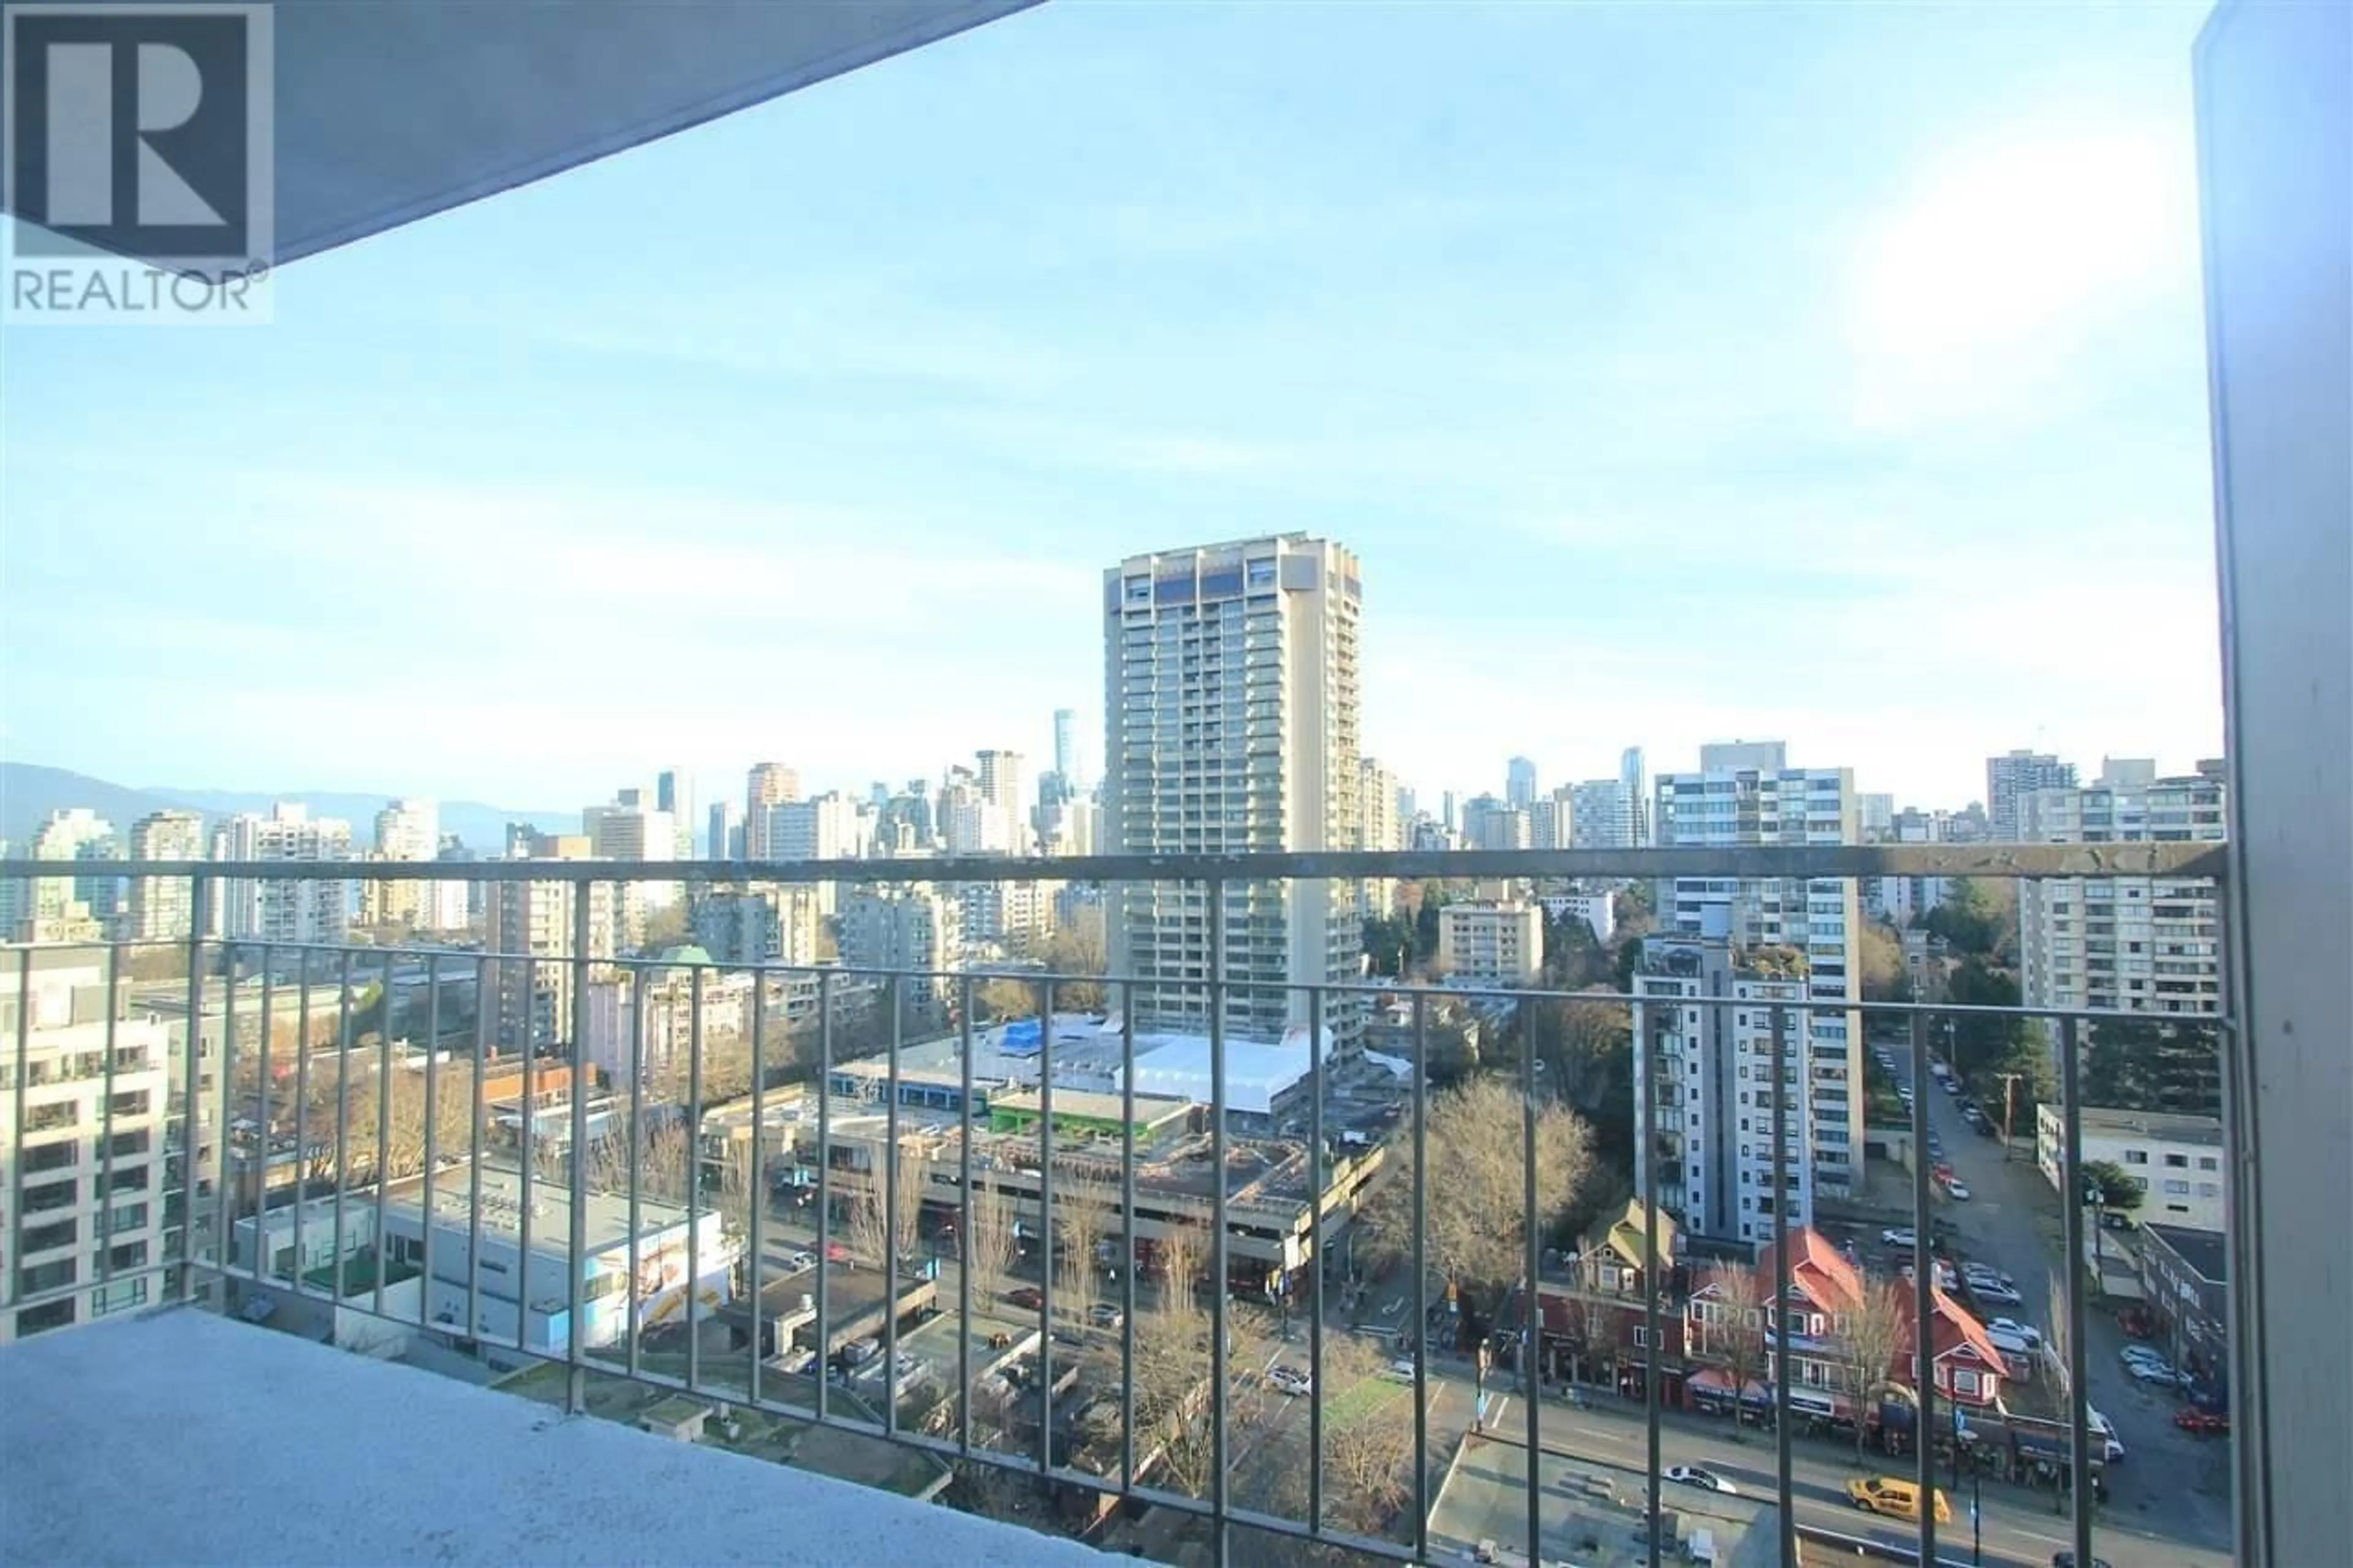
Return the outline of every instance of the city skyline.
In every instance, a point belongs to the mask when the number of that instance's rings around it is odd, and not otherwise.
[[[0,751],[126,781],[378,790],[557,805],[664,760],[714,783],[763,752],[801,757],[837,785],[908,777],[980,743],[1049,756],[1053,710],[1088,711],[1101,565],[1205,539],[1296,531],[1342,541],[1366,563],[1365,745],[1423,790],[1500,791],[1503,759],[1525,752],[1554,778],[1604,777],[1625,743],[1675,765],[1705,740],[1769,733],[1907,799],[1970,799],[1985,756],[2019,746],[2196,758],[2220,749],[2219,690],[2187,49],[2194,9],[1722,12],[1570,7],[1465,12],[1052,7],[305,264],[268,332],[16,334],[6,404],[10,701]],[[139,616],[117,616],[121,569],[175,588]],[[1745,650],[1769,635],[1788,650],[1771,681],[1753,680]],[[612,215],[651,205],[681,221],[624,234]],[[757,204],[721,195],[752,167],[772,182]]]

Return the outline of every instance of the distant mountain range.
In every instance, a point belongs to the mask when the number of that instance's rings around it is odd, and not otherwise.
[[[278,802],[301,802],[315,817],[344,818],[352,824],[356,847],[372,844],[374,815],[396,796],[394,792],[363,794],[316,791],[245,792],[165,786],[131,787],[55,767],[18,763],[0,763],[0,832],[16,854],[26,852],[31,837],[54,811],[87,806],[107,819],[124,836],[140,817],[160,810],[194,810],[210,820],[244,812],[268,813]],[[469,801],[442,801],[438,804],[442,832],[457,834],[470,848],[494,854],[502,847],[508,824],[525,821],[543,831],[579,832],[578,811],[515,810]]]

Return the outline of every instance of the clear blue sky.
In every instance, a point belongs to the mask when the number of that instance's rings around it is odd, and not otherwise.
[[[2019,744],[2187,763],[2221,744],[2188,51],[2204,5],[1379,6],[1062,4],[288,271],[269,330],[16,331],[1,340],[0,751],[139,784],[384,789],[570,807],[675,760],[716,795],[772,757],[826,784],[924,774],[980,745],[1046,752],[1052,708],[1101,719],[1100,570],[1128,552],[1286,529],[1344,538],[1366,562],[1367,745],[1422,790],[1500,788],[1507,755],[1535,757],[1546,783],[1610,772],[1622,744],[1686,767],[1703,739],[1769,735],[1910,802],[1957,805],[1982,791],[1982,757]]]

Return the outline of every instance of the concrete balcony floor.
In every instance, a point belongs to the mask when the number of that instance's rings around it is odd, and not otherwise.
[[[658,1563],[1072,1565],[1101,1560],[1075,1543],[808,1473],[592,1419],[566,1417],[533,1402],[192,1310],[175,1309],[39,1336],[0,1350],[0,1564],[304,1563],[564,1564]]]

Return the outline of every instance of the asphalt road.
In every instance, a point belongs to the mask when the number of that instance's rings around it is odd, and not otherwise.
[[[2227,1560],[2231,1525],[2230,1439],[2192,1436],[2172,1425],[2179,1396],[2150,1390],[2124,1374],[2117,1352],[2128,1341],[2110,1313],[2094,1304],[2086,1315],[2086,1376],[2090,1401],[2113,1425],[2127,1453],[2109,1472],[2111,1497],[2100,1519]],[[1957,1173],[1973,1194],[1965,1204],[1936,1199],[1936,1213],[1958,1227],[1963,1256],[1986,1260],[2012,1276],[2025,1301],[2007,1313],[2048,1331],[2053,1309],[2051,1280],[2063,1256],[2058,1196],[2034,1164],[2031,1131],[2016,1138],[2006,1162],[2001,1142],[1971,1131],[1959,1115],[1958,1099],[1930,1084],[1925,1089],[1931,1124]],[[1904,1042],[1891,1039],[1896,1081],[1909,1085],[1912,1062]],[[2148,1561],[2207,1561],[2196,1554]]]

